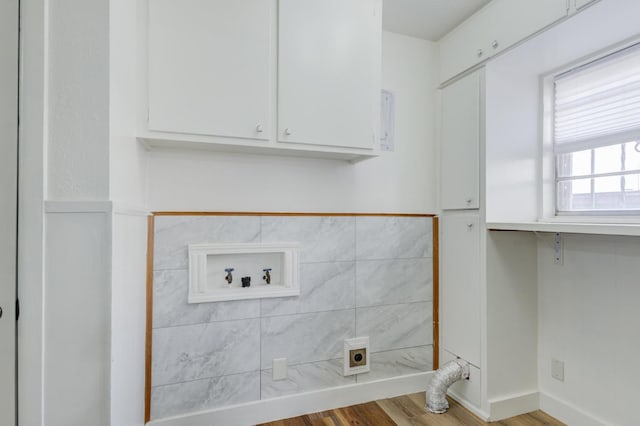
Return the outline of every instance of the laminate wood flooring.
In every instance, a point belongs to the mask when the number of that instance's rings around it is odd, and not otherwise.
[[[362,404],[266,423],[258,426],[345,426],[350,425],[373,426],[410,426],[421,425],[444,426],[482,426],[486,425],[505,426],[562,426],[565,425],[542,411],[536,411],[501,421],[489,423],[483,421],[453,400],[449,399],[450,409],[444,414],[433,414],[425,411],[425,394],[421,392]]]

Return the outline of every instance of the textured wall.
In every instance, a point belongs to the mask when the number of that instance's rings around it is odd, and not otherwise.
[[[221,406],[431,370],[432,354],[432,219],[419,217],[285,216],[158,216],[155,224],[152,390],[152,419]],[[188,270],[187,244],[211,242],[273,242],[296,241],[300,243],[301,296],[295,297],[196,304],[187,305]],[[344,338],[369,335],[371,348],[371,372],[349,377],[342,376],[342,350]],[[272,381],[272,359],[286,357],[288,362],[288,376],[286,380]]]

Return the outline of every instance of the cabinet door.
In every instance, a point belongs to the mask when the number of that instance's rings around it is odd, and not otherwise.
[[[546,27],[566,16],[568,12],[568,5],[567,0],[494,0],[477,12],[459,26],[449,33],[439,42],[440,56],[440,81],[445,81],[464,71]],[[586,0],[575,0],[581,2]]]
[[[487,49],[489,42],[488,30],[490,32],[493,26],[498,25],[490,10],[493,4],[491,3],[471,16],[468,20],[464,22],[442,38],[438,43],[440,52],[440,81],[442,82],[447,80],[483,61],[491,55],[491,50]]]
[[[475,365],[480,367],[481,350],[480,341],[480,239],[479,218],[477,214],[463,213],[445,214],[441,217],[441,232],[440,245],[441,249],[440,302],[440,324],[442,348],[457,355]]]
[[[269,131],[271,60],[273,56],[272,29],[275,13],[275,0],[149,0],[148,68],[149,130],[267,140]]]
[[[441,131],[441,209],[473,209],[479,207],[479,155],[480,131],[480,71],[467,76],[443,89],[441,95],[442,114]]]
[[[499,25],[493,25],[487,29],[491,37],[487,42],[490,54],[494,54],[507,48],[563,18],[568,15],[568,2],[564,0],[537,0],[533,2],[529,0],[501,0],[493,7],[495,16],[509,17],[509,19],[502,19]]]
[[[284,142],[356,148],[374,148],[380,111],[381,4],[379,0],[346,1],[340,0],[279,0],[278,102],[278,140]]]

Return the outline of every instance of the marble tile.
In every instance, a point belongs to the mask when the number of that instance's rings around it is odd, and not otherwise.
[[[152,373],[152,385],[157,386],[250,371],[259,370],[260,324],[260,319],[229,321],[158,329],[153,330]]]
[[[153,387],[151,393],[151,419],[156,419],[220,407],[258,400],[260,399],[260,371],[254,371],[246,373],[230,375],[163,386]]]
[[[356,262],[356,306],[361,307],[388,304],[406,303],[433,300],[433,270],[431,258],[412,259],[361,261]]]
[[[188,286],[188,270],[162,270],[154,272],[153,317],[153,328],[157,328],[222,321],[255,318],[260,317],[260,300],[246,300],[222,302],[187,304]]]
[[[290,365],[333,359],[341,357],[344,339],[355,337],[354,310],[348,310],[272,317],[262,318],[262,329],[261,349],[262,369],[271,368],[273,358],[287,358]]]
[[[261,303],[262,316],[267,316],[349,309],[354,307],[355,289],[355,266],[353,262],[338,262],[336,263],[317,263],[300,265],[300,279],[301,293],[299,297],[294,297],[267,299],[263,299]]]
[[[300,261],[304,263],[340,261],[353,261],[355,254],[355,218],[330,216],[316,217],[292,217],[264,216],[262,220],[262,242],[300,242]]]
[[[432,302],[417,302],[419,303],[388,305],[375,307],[356,308],[356,336],[370,336],[370,347],[372,352],[376,352],[427,345],[432,344]]]
[[[154,247],[154,270],[167,269],[184,269],[188,267],[188,258],[187,245],[199,243],[216,243],[229,242],[236,243],[260,241],[260,216],[157,216],[155,220]]]
[[[357,374],[357,382],[362,383],[394,377],[430,371],[433,369],[433,345],[382,352],[372,353],[370,357],[370,372]]]
[[[369,260],[428,257],[432,257],[432,219],[421,217],[366,217],[356,217],[356,260]]]
[[[272,370],[268,369],[261,372],[261,399],[265,399],[292,394],[330,388],[340,386],[355,384],[355,376],[343,376],[343,359],[332,360],[292,366],[288,366],[286,379],[274,381],[272,378]]]

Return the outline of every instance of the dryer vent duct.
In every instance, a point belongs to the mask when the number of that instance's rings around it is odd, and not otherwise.
[[[444,413],[448,410],[449,405],[446,399],[446,394],[449,387],[457,381],[469,378],[470,374],[469,364],[461,359],[457,359],[447,363],[437,370],[426,391],[426,409],[430,412],[439,414]]]

